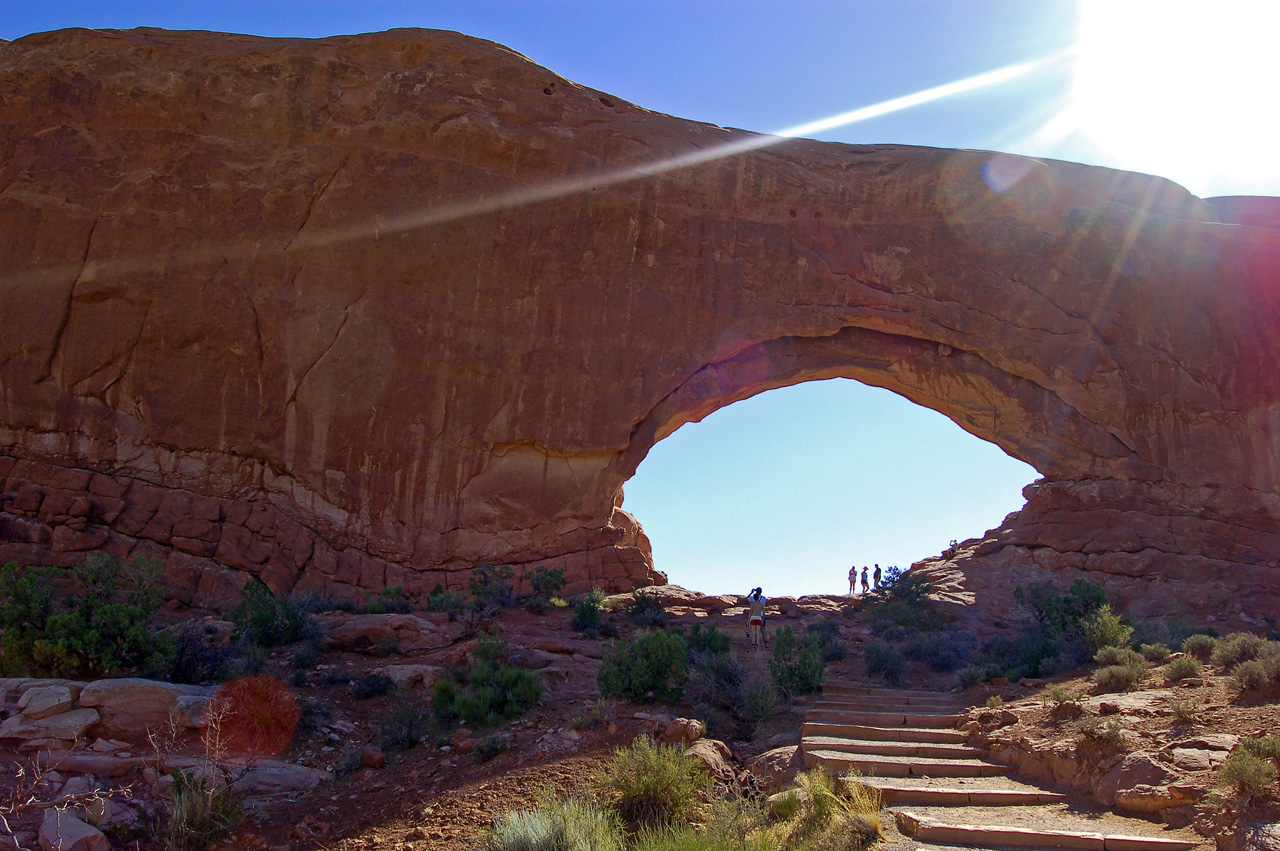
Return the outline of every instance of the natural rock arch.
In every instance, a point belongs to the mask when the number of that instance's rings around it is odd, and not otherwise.
[[[0,340],[0,476],[5,476],[0,557],[66,560],[87,547],[164,555],[175,594],[198,603],[229,594],[247,571],[279,587],[317,587],[337,594],[399,581],[418,594],[438,581],[457,584],[477,560],[565,566],[577,587],[653,580],[644,535],[615,504],[619,489],[654,442],[682,423],[765,388],[839,374],[891,389],[938,411],[1044,473],[1023,512],[934,574],[951,599],[996,598],[1014,579],[1087,570],[1127,597],[1156,581],[1172,593],[1137,601],[1203,615],[1273,613],[1280,593],[1280,244],[1267,200],[1206,202],[1159,178],[991,153],[793,141],[761,148],[752,135],[659,115],[576,85],[499,46],[450,33],[407,31],[309,41],[142,31],[43,33],[0,46],[0,233],[0,294],[15,316]],[[654,167],[692,154],[685,168]]]

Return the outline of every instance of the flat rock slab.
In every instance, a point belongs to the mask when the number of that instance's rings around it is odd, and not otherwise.
[[[10,718],[0,724],[0,739],[10,739],[33,740],[37,739],[74,740],[83,736],[86,730],[100,721],[100,714],[93,708],[82,708],[65,712],[42,719],[34,720],[21,715]]]
[[[17,703],[22,715],[32,720],[40,720],[69,710],[73,706],[74,698],[69,688],[64,685],[52,685],[27,689]]]
[[[942,844],[1075,849],[1075,851],[1189,851],[1203,843],[1192,841],[1165,838],[1122,835],[1110,835],[1083,830],[1079,831],[1044,830],[1009,826],[960,824],[939,821],[900,810],[895,815],[899,828],[904,834],[922,841]]]
[[[47,810],[39,830],[38,840],[41,851],[110,851],[111,843],[102,832],[65,811]]]
[[[964,743],[968,741],[968,734],[957,730],[942,728],[882,727],[871,725],[822,722],[805,720],[801,730],[803,736],[827,736],[905,742],[932,743]]]
[[[206,687],[174,684],[138,678],[120,678],[94,681],[85,686],[79,697],[80,707],[99,707],[104,728],[112,732],[141,733],[169,724],[178,699],[184,697],[211,697],[215,690]]]

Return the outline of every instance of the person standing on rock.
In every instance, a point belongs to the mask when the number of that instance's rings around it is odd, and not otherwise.
[[[873,581],[873,588],[878,589],[880,585],[882,577],[882,572],[877,562],[874,566]]]
[[[858,575],[858,567],[854,564],[850,569],[848,574],[849,586],[849,590],[848,594],[851,596],[855,594],[856,586]]]
[[[861,584],[862,594],[865,596],[869,591],[869,569],[865,566],[863,566],[861,574]]]
[[[758,650],[762,642],[767,649],[764,636],[765,610],[766,599],[762,593],[762,589],[758,587],[750,592],[747,598],[748,606],[748,630],[753,650]]]

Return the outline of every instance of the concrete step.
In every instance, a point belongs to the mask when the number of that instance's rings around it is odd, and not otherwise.
[[[1055,830],[988,824],[969,824],[944,821],[904,810],[895,812],[898,828],[903,834],[919,841],[939,844],[996,847],[1062,848],[1080,851],[1189,851],[1202,843],[1187,839],[1152,836],[1101,833],[1084,830]],[[1082,824],[1087,827],[1089,823],[1081,819]]]
[[[867,685],[851,681],[826,680],[823,686],[823,693],[837,693],[876,696],[887,696],[897,698],[923,698],[930,699],[945,698],[962,699],[960,695],[946,692],[910,689],[900,689]]]
[[[879,792],[885,806],[906,805],[927,805],[941,807],[956,807],[977,806],[992,807],[1040,805],[1068,801],[1068,796],[1042,789],[1006,776],[971,778],[920,778],[914,777],[896,778],[863,776],[842,778],[841,782],[866,786]]]
[[[804,750],[823,750],[859,754],[878,754],[898,756],[915,756],[931,758],[983,758],[989,755],[987,750],[954,743],[923,743],[890,741],[834,736],[805,736],[801,743]]]
[[[856,724],[883,727],[901,726],[923,728],[953,728],[962,717],[954,714],[938,714],[862,712],[838,710],[810,709],[805,714],[805,722]]]
[[[883,727],[874,725],[835,723],[806,720],[802,725],[801,732],[802,737],[815,736],[845,737],[869,740],[926,743],[950,743],[959,744],[968,742],[968,734],[954,729],[907,727]]]
[[[986,777],[1004,774],[1011,770],[1008,766],[977,759],[938,759],[925,757],[853,754],[821,749],[804,749],[804,760],[807,769],[822,767],[835,774],[842,774],[849,771],[862,775],[885,777]]]
[[[945,695],[926,696],[885,694],[869,695],[831,691],[824,689],[819,699],[855,703],[868,706],[892,705],[928,707],[940,706],[958,709],[968,708],[972,703],[957,696]]]

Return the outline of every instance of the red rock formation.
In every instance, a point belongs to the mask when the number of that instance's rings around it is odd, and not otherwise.
[[[965,564],[1161,581],[1195,604],[1205,567],[1250,614],[1274,613],[1280,592],[1280,241],[1275,230],[1218,223],[1214,207],[1159,178],[998,154],[792,141],[764,148],[761,137],[656,114],[571,83],[502,47],[446,32],[406,31],[311,41],[142,30],[36,34],[0,47],[0,293],[8,318],[0,335],[0,449],[4,451],[0,558],[50,559],[91,548],[155,550],[167,558],[176,594],[198,602],[231,593],[247,571],[278,587],[314,587],[337,593],[401,582],[416,594],[438,581],[457,586],[477,560],[566,567],[575,588],[655,580],[644,535],[619,506],[621,487],[656,440],[732,401],[799,381],[843,375],[899,392],[1034,465],[1044,476],[1025,510],[967,555]],[[947,579],[956,594],[996,586],[971,569]],[[1267,206],[1226,205],[1255,217]]]

